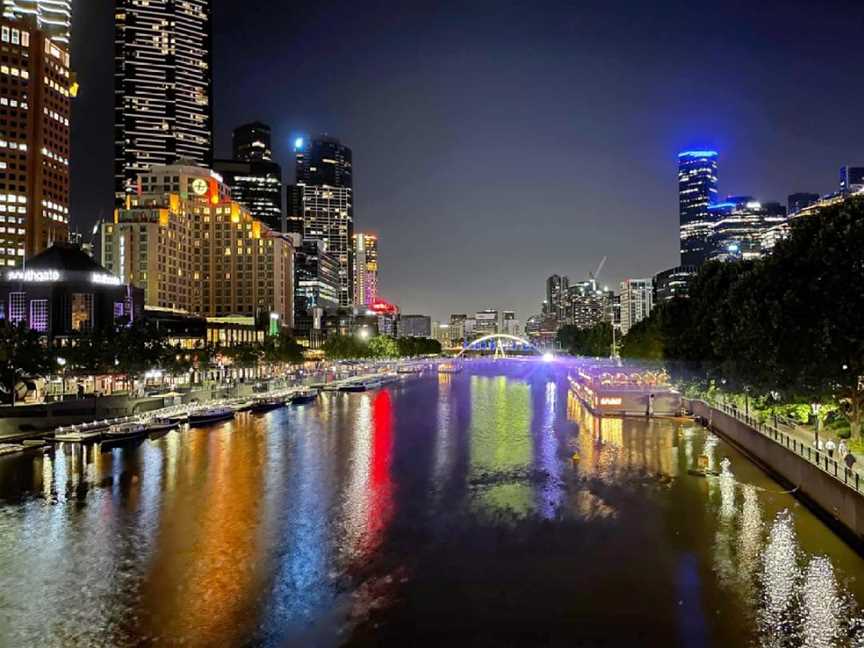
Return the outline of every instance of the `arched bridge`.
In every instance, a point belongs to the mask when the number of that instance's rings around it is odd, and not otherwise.
[[[503,341],[514,343],[523,347],[532,349],[541,355],[545,355],[543,350],[533,343],[526,339],[511,335],[498,333],[484,336],[472,341],[464,348],[459,353],[456,357],[460,357],[467,351],[481,348],[489,342],[495,341],[494,350],[496,356],[503,356],[503,347],[501,343]]]

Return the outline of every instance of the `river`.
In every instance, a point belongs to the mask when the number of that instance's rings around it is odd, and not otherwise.
[[[283,408],[264,415],[239,414],[233,422],[175,432],[118,447],[59,445],[53,453],[0,458],[0,646],[322,646],[411,645],[843,646],[864,644],[858,603],[864,601],[864,561],[803,505],[727,444],[692,423],[670,420],[596,419],[568,392],[563,362],[469,361],[463,374],[414,377],[376,391],[352,394],[326,393],[313,405]],[[715,469],[731,461],[724,476],[704,478],[687,474],[703,455]]]

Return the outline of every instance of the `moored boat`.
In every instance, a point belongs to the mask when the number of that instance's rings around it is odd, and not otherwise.
[[[255,400],[249,410],[254,413],[265,413],[279,408],[284,406],[285,402],[284,398],[280,397],[271,396],[269,397],[260,398]]]
[[[129,422],[110,426],[105,433],[106,438],[133,438],[146,435],[148,433],[145,424],[138,422]]]
[[[170,430],[178,427],[179,423],[175,422],[170,418],[157,417],[151,420],[145,426],[148,434],[156,433]]]
[[[318,398],[319,394],[318,390],[308,390],[303,390],[292,395],[289,402],[293,405],[301,405],[313,402]]]
[[[102,429],[88,430],[83,430],[72,427],[66,428],[61,431],[56,432],[53,438],[56,441],[74,443],[81,443],[94,442],[98,440],[102,437],[104,432]]]
[[[235,415],[234,409],[228,407],[210,407],[190,412],[188,420],[190,426],[199,426],[233,419]]]

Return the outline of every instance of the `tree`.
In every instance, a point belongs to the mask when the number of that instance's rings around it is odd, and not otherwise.
[[[395,339],[387,336],[376,336],[371,339],[368,344],[368,353],[370,357],[377,358],[394,358],[400,356],[400,349]]]
[[[352,359],[365,357],[369,354],[366,345],[353,336],[331,335],[325,342],[323,346],[324,353],[328,359]]]
[[[52,355],[41,342],[39,333],[32,331],[24,322],[13,326],[4,319],[0,324],[0,391],[5,402],[12,402],[14,390],[17,382],[23,378],[46,375],[57,367]]]
[[[263,353],[266,361],[274,363],[299,363],[303,362],[303,347],[283,329],[277,337],[267,337],[263,345]]]
[[[557,334],[557,344],[573,355],[582,356],[600,357],[610,355],[612,344],[612,325],[607,322],[602,322],[588,328],[581,328],[571,325],[562,327]]]

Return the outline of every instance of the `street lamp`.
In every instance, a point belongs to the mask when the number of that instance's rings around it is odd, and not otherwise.
[[[65,369],[67,362],[66,358],[61,357],[57,357],[56,362],[60,368],[61,374],[61,392],[60,399],[62,402],[65,398]]]

